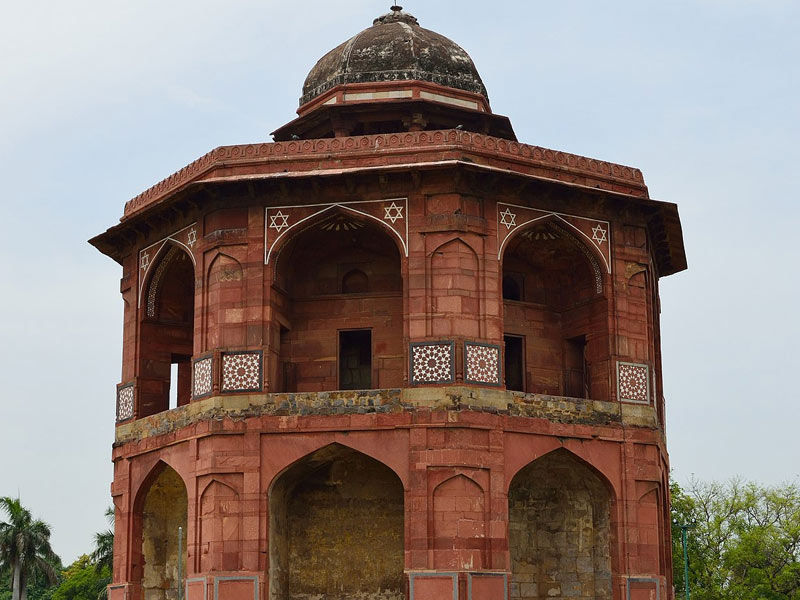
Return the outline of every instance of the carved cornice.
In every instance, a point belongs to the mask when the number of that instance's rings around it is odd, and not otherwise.
[[[480,134],[455,130],[442,130],[318,139],[218,147],[145,191],[126,203],[123,221],[188,184],[203,179],[203,175],[218,167],[264,163],[276,159],[294,159],[301,160],[326,155],[326,159],[339,161],[343,157],[420,150],[458,150],[508,160],[509,172],[515,172],[515,165],[548,169],[552,178],[572,182],[575,176],[591,178],[593,186],[599,189],[625,193],[647,198],[647,192],[641,171],[635,168]],[[317,173],[326,168],[317,160],[314,169]]]

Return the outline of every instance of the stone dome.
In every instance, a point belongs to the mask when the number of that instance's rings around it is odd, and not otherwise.
[[[422,28],[415,17],[402,11],[402,6],[392,6],[392,12],[375,19],[372,26],[364,30],[329,52],[318,61],[306,78],[300,105],[304,104],[339,84],[409,80],[421,80],[482,95],[488,99],[486,89],[470,56],[459,46],[451,40],[435,32]]]

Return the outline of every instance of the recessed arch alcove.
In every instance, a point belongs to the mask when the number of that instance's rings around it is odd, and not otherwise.
[[[190,400],[191,364],[194,342],[195,273],[192,257],[182,248],[175,244],[167,243],[160,252],[154,264],[150,269],[140,304],[139,353],[138,369],[139,381],[138,390],[138,417],[148,416],[168,409],[170,400],[170,388],[176,385],[177,406],[187,404]],[[172,381],[172,365],[177,365],[177,379]]]
[[[134,504],[133,516],[132,581],[139,584],[141,596],[136,600],[179,600],[180,574],[185,578],[188,554],[187,548],[188,500],[186,486],[178,473],[164,462],[158,462],[142,484]],[[178,554],[181,545],[183,554]],[[179,530],[182,538],[179,544]]]
[[[609,339],[608,303],[604,291],[604,276],[594,252],[565,225],[552,218],[531,224],[513,236],[506,244],[502,258],[502,275],[500,289],[503,299],[506,384],[508,388],[528,392],[607,400],[610,394],[608,383]]]
[[[336,208],[295,233],[280,248],[275,262],[271,304],[274,310],[279,364],[275,389],[283,391],[327,391],[341,389],[369,389],[402,386],[405,369],[403,338],[403,281],[400,250],[395,236],[386,228],[351,211]]]
[[[330,444],[297,461],[276,478],[269,492],[269,564],[270,600],[303,600],[309,598],[325,598],[329,600],[353,600],[367,598],[386,600],[403,600],[404,573],[404,489],[400,478],[386,465],[362,453],[339,444]]]
[[[508,534],[512,576],[511,600],[540,600],[565,597],[603,600],[612,598],[611,515],[613,499],[611,485],[592,468],[567,450],[560,449],[549,453],[521,469],[512,479],[508,495],[509,511]]]

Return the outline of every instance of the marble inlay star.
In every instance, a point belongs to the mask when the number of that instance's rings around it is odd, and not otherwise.
[[[270,228],[275,228],[279,234],[284,228],[289,228],[288,221],[289,216],[283,214],[280,210],[276,214],[270,217]]]
[[[500,213],[501,217],[500,223],[506,226],[508,230],[517,225],[516,224],[516,214],[511,212],[508,207],[506,210]]]
[[[393,224],[398,220],[403,219],[403,207],[398,205],[393,201],[390,206],[384,207],[385,213],[384,220],[388,220]]]

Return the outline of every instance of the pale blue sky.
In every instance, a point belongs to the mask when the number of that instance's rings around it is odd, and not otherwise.
[[[0,271],[0,382],[0,495],[21,493],[22,501],[54,526],[53,545],[67,563],[91,548],[91,533],[105,527],[102,511],[109,503],[115,384],[119,382],[122,302],[117,291],[121,269],[85,242],[117,221],[126,200],[218,145],[269,140],[268,133],[293,118],[304,77],[319,57],[387,11],[390,2],[237,0],[99,1],[0,0]],[[653,198],[679,203],[690,270],[662,280],[662,330],[669,447],[676,477],[725,478],[738,475],[770,483],[800,478],[800,396],[794,376],[800,375],[797,255],[800,117],[799,2],[724,0],[652,2],[497,2],[405,2],[423,26],[453,38],[471,54],[486,84],[494,111],[509,116],[521,141],[642,168]]]

